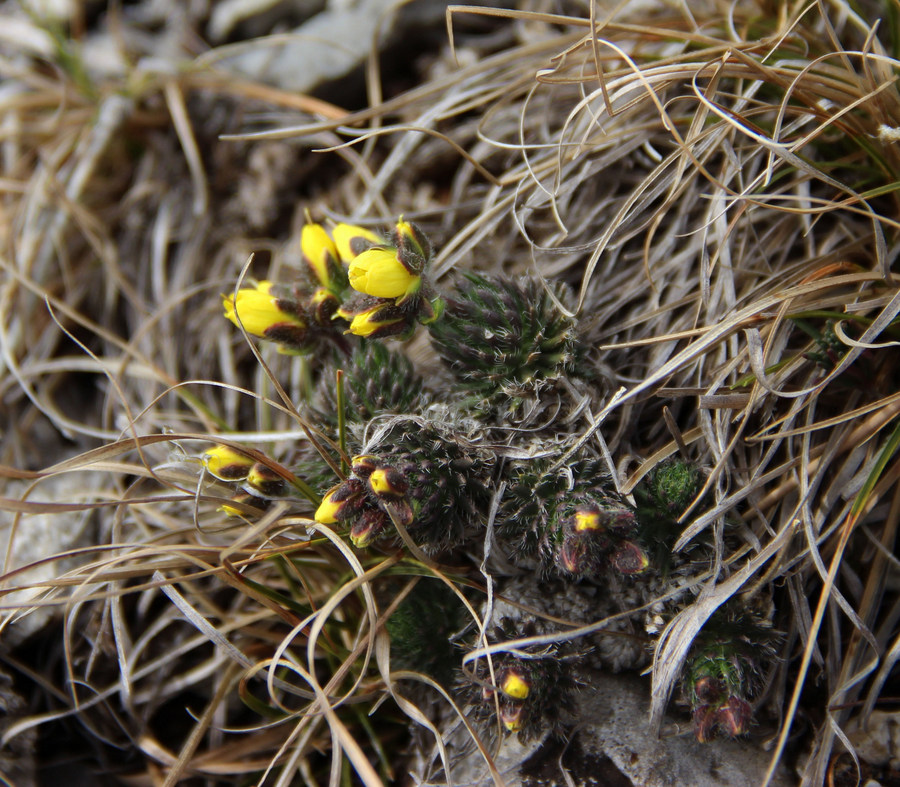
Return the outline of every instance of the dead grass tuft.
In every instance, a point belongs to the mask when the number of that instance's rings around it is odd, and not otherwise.
[[[843,1],[801,6],[710,3],[581,17],[452,6],[449,30],[466,14],[502,19],[506,37],[498,50],[472,37],[434,61],[419,86],[358,113],[235,78],[218,69],[216,50],[167,73],[133,64],[119,79],[86,83],[85,69],[7,49],[0,60],[1,92],[0,396],[7,411],[1,473],[31,485],[1,502],[12,528],[3,592],[29,591],[7,604],[3,627],[12,630],[30,610],[53,606],[65,621],[59,672],[51,678],[7,657],[51,698],[49,709],[8,726],[5,741],[52,719],[75,714],[101,739],[137,752],[142,783],[173,784],[191,774],[220,780],[242,774],[273,784],[340,776],[345,758],[366,785],[388,781],[407,717],[427,726],[430,709],[412,703],[408,673],[392,674],[384,624],[392,608],[378,593],[388,577],[454,573],[421,555],[359,555],[330,529],[311,525],[309,502],[276,506],[243,521],[222,517],[227,492],[204,479],[197,457],[209,440],[226,437],[288,464],[310,437],[302,410],[314,371],[304,362],[266,353],[260,365],[219,316],[218,294],[230,291],[251,251],[251,274],[288,277],[303,211],[375,222],[406,214],[437,239],[436,278],[460,269],[530,271],[575,287],[578,313],[609,383],[568,427],[566,449],[588,444],[610,460],[625,494],[662,459],[679,454],[709,469],[704,490],[683,518],[677,550],[702,534],[716,545],[716,562],[697,582],[696,599],[669,622],[655,646],[650,724],[659,729],[690,644],[709,617],[728,599],[772,603],[786,639],[758,704],[774,710],[771,776],[801,715],[809,728],[800,756],[803,784],[822,784],[844,727],[875,709],[897,659],[894,543],[898,519],[897,276],[900,112],[894,8],[879,5],[870,18]],[[84,510],[95,511],[96,540],[62,554],[14,558],[33,517],[53,514],[62,522]],[[104,481],[83,499],[56,499],[56,483],[71,475]],[[31,565],[77,557],[77,562],[47,579],[28,579]],[[169,704],[190,705],[192,723],[177,731],[165,729]],[[420,367],[437,363],[427,347],[413,345]],[[726,522],[739,528],[738,544],[724,540]]]

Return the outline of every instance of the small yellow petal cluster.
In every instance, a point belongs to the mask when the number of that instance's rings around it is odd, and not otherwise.
[[[414,509],[407,495],[410,485],[404,473],[374,455],[362,454],[352,458],[350,476],[325,494],[314,515],[314,519],[321,524],[328,525],[339,523],[348,526],[348,538],[358,548],[365,547],[382,537],[394,521],[407,528],[414,520]]]

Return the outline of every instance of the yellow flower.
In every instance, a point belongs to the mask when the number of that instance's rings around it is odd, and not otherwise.
[[[277,297],[272,293],[274,285],[268,281],[260,281],[254,289],[241,289],[234,295],[223,296],[224,316],[239,328],[241,324],[249,334],[278,341],[301,340],[306,331],[306,322],[289,301]]]
[[[263,510],[268,507],[268,501],[244,491],[242,491],[232,496],[231,501],[235,503],[241,503],[252,507],[259,510]],[[221,505],[218,510],[229,516],[243,518],[247,518],[247,513],[243,509],[236,505],[226,504]]]
[[[346,501],[335,499],[335,493],[339,491],[342,485],[337,485],[327,492],[324,496],[314,515],[314,520],[321,524],[334,524],[338,522],[337,516]]]
[[[363,227],[341,223],[336,225],[332,231],[332,236],[341,260],[346,264],[350,264],[354,258],[369,248],[382,244],[384,240],[377,234]]]
[[[521,703],[512,703],[507,705],[501,705],[500,712],[500,719],[506,729],[510,732],[518,732],[523,728],[525,712],[525,705]]]
[[[409,327],[406,317],[396,309],[389,305],[379,304],[353,316],[348,332],[358,336],[372,338],[383,338],[396,335],[405,332]]]
[[[574,529],[576,532],[593,531],[597,531],[604,530],[600,522],[599,511],[591,507],[575,510],[575,516]]]
[[[394,468],[388,467],[381,467],[372,472],[368,480],[370,487],[374,493],[378,495],[395,496],[402,496],[408,491],[409,485],[402,473]]]
[[[358,549],[363,549],[367,547],[375,541],[376,533],[371,527],[360,526],[355,529],[351,529],[349,536],[351,543]]]
[[[421,285],[421,276],[410,272],[398,258],[397,250],[387,247],[373,247],[355,257],[349,267],[349,279],[351,287],[360,292],[374,297],[401,299],[417,292]]]
[[[255,461],[242,453],[227,446],[219,445],[207,450],[203,455],[201,461],[209,472],[218,479],[226,481],[233,481],[246,479]]]
[[[286,486],[284,479],[270,467],[263,463],[257,462],[251,468],[247,476],[246,485],[254,492],[264,497],[277,497],[285,494]]]
[[[502,679],[500,689],[508,696],[515,699],[523,699],[527,698],[530,692],[530,682],[516,671],[511,671]]]
[[[352,479],[332,487],[324,496],[314,515],[314,520],[322,524],[333,524],[346,519],[358,511],[363,502],[362,493],[362,485],[358,480]]]
[[[301,251],[304,259],[313,271],[320,284],[331,289],[340,290],[347,284],[341,280],[343,273],[338,261],[339,257],[337,247],[322,225],[309,223],[303,226],[301,233]]]
[[[361,454],[352,457],[350,465],[352,473],[359,478],[364,479],[369,477],[374,470],[378,467],[379,461],[377,456],[368,454]]]
[[[354,546],[360,549],[365,548],[378,539],[386,530],[390,521],[386,513],[376,508],[369,508],[356,517],[350,527],[348,534],[350,540]]]

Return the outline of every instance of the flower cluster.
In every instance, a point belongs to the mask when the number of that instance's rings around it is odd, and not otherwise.
[[[360,455],[352,459],[350,477],[327,492],[315,513],[315,520],[323,524],[349,524],[349,539],[359,548],[367,546],[384,534],[393,520],[406,528],[412,523],[415,515],[408,496],[409,482],[400,470],[372,455]]]
[[[638,575],[649,567],[650,561],[641,543],[641,525],[634,512],[614,491],[602,466],[595,460],[576,460],[567,468],[554,470],[541,463],[524,463],[515,469],[500,518],[500,527],[510,556],[536,554],[544,568],[554,567],[565,577],[601,576],[609,567],[621,575]]]
[[[560,523],[561,537],[556,553],[556,564],[565,572],[576,577],[601,574],[608,564],[620,574],[628,576],[643,573],[649,566],[649,559],[645,551],[633,538],[638,535],[639,526],[632,511],[623,504],[608,497],[597,497],[586,495],[565,498],[560,506],[561,512]]]
[[[208,472],[218,480],[237,485],[240,491],[232,497],[232,501],[251,504],[258,508],[265,508],[269,499],[284,496],[287,491],[287,485],[283,477],[277,473],[266,463],[254,460],[245,454],[226,445],[217,445],[202,454],[201,461]],[[236,507],[223,506],[227,513],[236,514],[240,512]]]
[[[499,719],[507,731],[520,734],[522,738],[527,739],[537,733],[548,720],[549,704],[558,704],[561,673],[560,662],[554,657],[535,659],[523,659],[505,653],[496,666],[496,688],[499,707]],[[493,702],[494,689],[488,685],[482,689],[482,701]]]
[[[408,528],[419,544],[430,550],[437,550],[459,542],[480,520],[488,496],[482,481],[486,471],[477,452],[468,452],[447,436],[440,427],[420,419],[400,421],[385,431],[367,448],[367,452],[353,458],[349,478],[327,491],[315,515],[315,520],[323,524],[340,524],[349,527],[349,536],[354,545],[361,548],[393,533],[392,521]]]
[[[718,732],[730,738],[747,733],[753,717],[752,706],[748,700],[757,689],[759,681],[758,666],[764,658],[772,658],[775,635],[772,629],[748,611],[725,608],[715,614],[696,638],[688,657],[683,674],[684,693],[691,707],[696,737],[701,742],[709,741]]]
[[[496,653],[491,657],[493,677],[486,658],[476,660],[470,674],[461,677],[458,693],[472,708],[475,720],[494,725],[496,718],[507,733],[515,733],[523,742],[545,733],[558,731],[564,715],[571,709],[575,684],[571,674],[570,662],[572,654],[567,656],[555,648],[543,647],[534,651],[517,649],[516,653],[506,652]],[[504,640],[536,633],[531,625],[509,619],[502,619],[496,631]]]
[[[416,225],[401,218],[385,239],[365,228],[347,224],[337,224],[330,234],[320,224],[308,223],[302,228],[300,246],[305,275],[289,286],[263,281],[223,297],[225,317],[252,335],[275,342],[281,352],[292,354],[313,352],[330,343],[346,353],[350,349],[343,334],[375,338],[410,335],[417,322],[427,323],[436,319],[442,311],[442,303],[426,280],[425,271],[433,255],[430,241]]]

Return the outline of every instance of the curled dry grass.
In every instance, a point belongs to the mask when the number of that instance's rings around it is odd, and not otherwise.
[[[272,357],[271,376],[213,314],[250,249],[280,250],[274,219],[237,219],[241,203],[219,197],[208,167],[216,160],[250,173],[253,152],[295,162],[294,145],[334,150],[345,162],[341,177],[307,193],[316,208],[374,220],[405,212],[439,238],[436,276],[461,268],[531,270],[578,287],[578,309],[612,385],[583,412],[567,448],[593,442],[617,465],[623,492],[664,457],[680,453],[705,465],[714,503],[685,513],[679,546],[707,531],[719,546],[694,603],[671,621],[655,647],[652,723],[658,727],[692,638],[718,606],[738,594],[766,597],[777,579],[783,658],[767,677],[766,704],[781,714],[771,738],[773,769],[799,719],[807,726],[803,783],[821,784],[842,726],[874,709],[897,658],[897,605],[885,582],[896,569],[898,400],[894,368],[898,299],[896,276],[900,110],[892,7],[819,2],[807,6],[710,4],[590,18],[455,8],[449,13],[508,16],[510,40],[497,52],[461,48],[459,68],[439,68],[417,88],[353,115],[216,75],[216,52],[176,76],[146,76],[133,93],[79,92],[66,72],[13,71],[22,88],[4,98],[4,243],[0,336],[7,381],[1,392],[16,417],[4,448],[5,473],[42,488],[61,473],[100,473],[106,480],[106,498],[32,503],[31,490],[3,502],[19,538],[27,537],[27,515],[96,509],[100,537],[76,568],[35,584],[15,570],[3,578],[8,589],[31,584],[36,600],[8,606],[7,628],[32,606],[58,606],[65,617],[65,677],[41,679],[57,708],[9,728],[7,738],[54,715],[78,713],[98,736],[138,749],[166,785],[188,774],[264,773],[276,785],[328,771],[336,784],[347,759],[366,784],[390,778],[390,755],[378,756],[401,736],[403,713],[428,725],[391,674],[383,623],[390,611],[373,590],[386,575],[442,572],[422,557],[355,555],[328,529],[311,527],[303,507],[278,507],[239,526],[216,511],[223,499],[192,462],[206,439],[223,434],[287,457],[295,441],[310,439],[293,403],[303,400],[307,370]],[[293,117],[259,133],[187,110],[192,100],[207,108],[245,103]],[[102,445],[47,468],[29,450],[39,411],[76,447]],[[193,721],[178,744],[161,740],[161,708],[192,696]],[[87,373],[107,388],[73,411],[65,390]],[[726,549],[721,534],[725,520],[741,522],[742,546]],[[421,171],[439,161],[446,189],[423,187]],[[275,203],[296,185],[258,176]],[[379,708],[379,732],[365,714],[390,694],[397,703]]]

